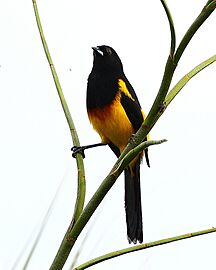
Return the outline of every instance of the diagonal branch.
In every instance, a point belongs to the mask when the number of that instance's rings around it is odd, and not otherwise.
[[[207,234],[216,232],[216,228],[213,228],[205,230],[191,233],[190,233],[177,236],[160,240],[144,244],[139,245],[124,249],[112,252],[101,256],[91,260],[75,268],[74,270],[83,270],[94,265],[102,262],[106,260],[112,259],[119,256],[127,254],[132,252],[150,248],[166,244],[178,241],[183,240],[190,238]]]
[[[174,99],[188,82],[196,75],[205,68],[207,67],[216,61],[216,55],[213,56],[206,60],[201,63],[194,68],[182,78],[178,81],[178,82],[170,91],[167,95],[164,101],[163,106],[163,110],[159,111],[156,116],[155,119],[156,123],[159,118],[160,118],[167,108],[168,106]]]
[[[180,43],[177,49],[175,56],[175,64],[176,66],[178,62],[190,41],[194,35],[200,27],[212,13],[215,10],[216,6],[216,2],[215,0],[211,0],[207,2],[207,3],[204,7],[201,12],[196,19],[192,24],[185,34]]]
[[[132,150],[131,153],[116,162],[111,171],[101,184],[93,196],[84,209],[82,213],[77,221],[71,229],[72,230],[68,230],[62,242],[58,252],[54,260],[50,270],[57,270],[62,269],[67,258],[78,237],[89,220],[107,193],[111,188],[114,184],[116,180],[124,169],[133,159],[139,152],[150,146],[162,143],[167,140],[160,140],[158,141],[150,141],[144,142],[137,148]],[[120,165],[122,164],[124,163],[124,166]]]
[[[191,79],[201,71],[205,68],[207,67],[216,61],[216,55],[213,56],[206,60],[201,63],[194,68],[182,78],[179,81],[170,91],[166,97],[164,102],[164,106],[167,107],[176,96],[189,81]]]

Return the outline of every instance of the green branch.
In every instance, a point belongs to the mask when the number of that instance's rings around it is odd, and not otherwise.
[[[216,55],[213,56],[206,60],[201,63],[194,68],[182,78],[178,81],[178,82],[170,91],[167,95],[164,101],[163,106],[163,110],[159,111],[156,116],[155,118],[155,122],[157,122],[157,121],[165,111],[168,106],[182,89],[192,78],[205,68],[207,67],[216,61]]]
[[[130,162],[131,161],[141,152],[146,148],[148,148],[150,146],[160,144],[168,141],[165,139],[161,139],[163,140],[151,140],[143,142],[134,148],[129,151],[122,159],[120,159],[116,168],[113,172],[114,175],[119,169],[122,171],[125,169]]]
[[[172,17],[168,7],[165,1],[166,0],[161,0],[161,2],[163,6],[167,16],[169,22],[170,28],[171,38],[170,55],[172,58],[174,55],[176,43],[176,37],[174,25]]]
[[[177,236],[160,240],[144,244],[139,245],[124,249],[109,253],[96,258],[89,261],[75,268],[74,270],[81,270],[85,269],[94,265],[102,262],[106,260],[112,259],[119,256],[127,254],[132,252],[141,250],[158,246],[174,242],[187,239],[190,238],[207,234],[211,233],[216,232],[216,228],[213,228],[205,230],[191,233],[190,233]]]
[[[175,56],[175,64],[177,65],[178,62],[190,41],[194,35],[200,27],[216,8],[216,1],[214,0],[210,0],[212,1],[208,1],[199,15],[190,27],[182,39],[177,49]]]
[[[128,145],[123,153],[127,153],[131,149],[143,141],[143,140],[147,135],[165,110],[164,102],[170,86],[175,70],[180,59],[183,53],[191,39],[200,27],[206,20],[216,8],[216,0],[212,0],[207,2],[202,11],[189,28],[186,33],[179,45],[174,56],[175,57],[168,56],[167,62],[165,68],[164,74],[162,80],[158,93],[150,110],[150,111],[141,127],[136,134],[135,137],[134,144],[133,142]]]
[[[52,74],[55,84],[60,100],[70,131],[72,139],[74,145],[78,146],[80,145],[79,140],[73,121],[66,101],[60,84],[59,79],[54,66],[48,47],[43,31],[40,19],[36,2],[36,0],[32,0],[33,4],[34,11],[37,24],[41,39],[43,46]],[[79,154],[76,158],[78,174],[78,183],[77,198],[74,213],[71,225],[72,224],[76,221],[82,211],[84,205],[85,195],[85,177],[83,159],[81,154]]]
[[[68,231],[63,240],[60,247],[55,259],[50,269],[51,270],[57,270],[62,269],[67,258],[79,235],[89,220],[96,209],[107,193],[111,188],[114,184],[116,180],[124,169],[133,159],[139,152],[150,146],[162,143],[167,140],[161,140],[159,141],[151,141],[143,142],[141,146],[140,146],[135,149],[129,154],[116,162],[111,171],[101,184],[93,196],[84,209],[82,213],[77,221],[72,228]],[[124,163],[124,166],[121,164]]]
[[[181,90],[189,81],[192,78],[205,68],[207,67],[216,61],[216,55],[213,56],[206,60],[201,63],[194,68],[181,79],[179,81],[170,91],[166,97],[164,103],[164,104],[166,108]]]

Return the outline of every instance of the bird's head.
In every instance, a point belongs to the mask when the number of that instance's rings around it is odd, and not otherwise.
[[[112,69],[114,72],[114,70],[123,71],[123,67],[120,59],[118,55],[114,49],[112,47],[104,45],[100,45],[102,46],[92,47],[93,51],[94,60],[93,64],[93,68],[99,70],[103,70]]]

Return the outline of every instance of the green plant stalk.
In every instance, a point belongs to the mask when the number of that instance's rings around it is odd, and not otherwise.
[[[176,37],[174,25],[172,17],[168,7],[165,1],[166,0],[160,0],[166,13],[170,28],[171,38],[170,53],[168,56],[167,63],[166,61],[165,69],[160,87],[158,93],[150,110],[145,120],[135,136],[136,136],[134,142],[136,143],[133,145],[128,146],[130,151],[130,149],[131,149],[143,141],[143,140],[147,135],[156,122],[155,121],[155,117],[159,111],[163,110],[163,102],[169,89],[175,69],[176,69],[176,65],[174,62],[174,55],[176,43]],[[124,152],[123,150],[123,154],[128,152],[128,148],[126,147]]]
[[[156,123],[155,118],[159,111],[163,110],[163,103],[170,86],[172,79],[176,66],[173,61],[176,41],[176,38],[174,25],[171,14],[165,0],[161,0],[161,2],[166,13],[168,21],[169,21],[171,36],[170,54],[168,56],[167,63],[166,61],[165,69],[160,88],[152,106],[145,120],[140,128],[133,138],[133,139],[127,146],[122,153],[120,157],[120,159],[132,149],[141,143],[144,139],[149,133],[151,129],[154,125]]]
[[[91,260],[73,269],[76,270],[82,270],[102,262],[106,260],[112,259],[119,256],[127,254],[132,252],[150,248],[170,243],[182,240],[207,234],[216,232],[216,228],[212,228],[210,229],[204,230],[181,235],[156,241],[147,243],[120,250],[106,254]]]
[[[119,168],[122,172],[130,162],[132,160],[142,151],[149,146],[154,145],[160,144],[168,141],[165,139],[161,139],[163,140],[147,141],[143,142],[134,148],[129,151],[124,157],[124,158],[120,160],[116,166],[115,171],[114,169],[113,174],[119,170]]]
[[[33,4],[34,11],[38,28],[43,46],[52,74],[54,81],[60,100],[70,131],[72,139],[74,145],[78,146],[80,145],[79,140],[73,121],[66,101],[60,84],[59,79],[54,66],[48,47],[43,31],[41,23],[37,6],[36,0],[32,0]],[[85,175],[84,168],[83,159],[81,154],[78,154],[76,158],[78,174],[78,180],[77,199],[75,204],[75,208],[72,221],[72,225],[77,220],[79,216],[82,211],[84,205],[85,195]]]
[[[216,7],[216,0],[210,0],[212,1],[208,1],[206,5],[207,8],[210,9],[215,9]]]
[[[92,231],[95,226],[95,224],[98,219],[98,214],[97,212],[96,216],[91,224],[88,228],[86,232],[85,231],[85,235],[81,242],[80,241],[79,246],[74,255],[70,265],[68,269],[71,270],[75,267],[76,264],[77,266],[77,260],[78,262],[79,258],[83,251],[83,248],[88,240],[91,236]]]
[[[210,5],[216,1],[214,0],[208,0],[206,6]]]
[[[205,68],[207,67],[216,61],[216,55],[215,55],[206,60],[201,63],[194,68],[182,78],[178,81],[178,82],[170,91],[167,95],[164,101],[163,110],[159,111],[155,118],[156,123],[157,121],[162,115],[168,106],[182,89],[192,78]]]
[[[124,169],[137,154],[141,151],[150,146],[162,143],[167,140],[161,140],[159,141],[150,141],[144,142],[135,149],[132,150],[131,154],[129,154],[120,161],[118,160],[113,167],[111,171],[105,179],[101,184],[89,202],[84,209],[77,221],[71,229],[72,230],[68,230],[61,244],[57,254],[49,270],[58,270],[62,269],[67,258],[79,235],[94,212],[107,193],[113,185],[118,177]],[[124,162],[124,166],[121,165],[120,162]]]
[[[205,68],[207,67],[216,61],[216,55],[213,56],[206,60],[201,63],[194,68],[182,78],[179,81],[170,91],[166,97],[164,102],[164,106],[167,107],[170,103],[176,96],[181,90],[189,81],[191,79],[201,71]]]
[[[192,24],[187,31],[179,45],[173,58],[169,54],[162,81],[158,93],[152,106],[149,113],[146,118],[141,127],[135,135],[134,142],[130,143],[125,149],[122,154],[126,153],[131,149],[143,141],[143,140],[147,135],[165,110],[164,101],[169,90],[170,85],[176,68],[179,61],[183,53],[191,39],[197,31],[201,25],[202,25],[215,9],[216,5],[216,1],[215,0],[211,1],[208,1],[204,7],[199,15]]]
[[[171,38],[170,53],[167,60],[161,84],[158,93],[150,110],[145,120],[140,128],[136,134],[134,140],[134,144],[128,145],[129,149],[126,147],[124,152],[123,150],[123,155],[128,152],[128,151],[142,142],[156,122],[155,121],[155,117],[159,111],[163,109],[163,102],[169,89],[175,69],[176,69],[176,65],[174,62],[174,54],[176,42],[176,38],[174,25],[171,14],[165,0],[161,0],[161,2],[165,11],[170,26]]]
[[[216,1],[208,1],[206,5],[204,7],[199,15],[190,27],[182,39],[179,45],[175,54],[175,64],[176,66],[185,49],[196,32],[200,27],[216,8]]]
[[[161,2],[163,6],[167,16],[169,22],[171,37],[170,55],[172,58],[174,55],[176,43],[176,37],[174,25],[172,17],[169,9],[165,1],[166,0],[161,0]]]

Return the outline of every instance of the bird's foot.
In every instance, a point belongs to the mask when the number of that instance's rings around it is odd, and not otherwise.
[[[79,146],[73,146],[71,149],[72,153],[72,157],[75,158],[76,158],[77,153],[80,153],[81,154],[83,158],[85,158],[85,154],[84,153],[85,147]]]

